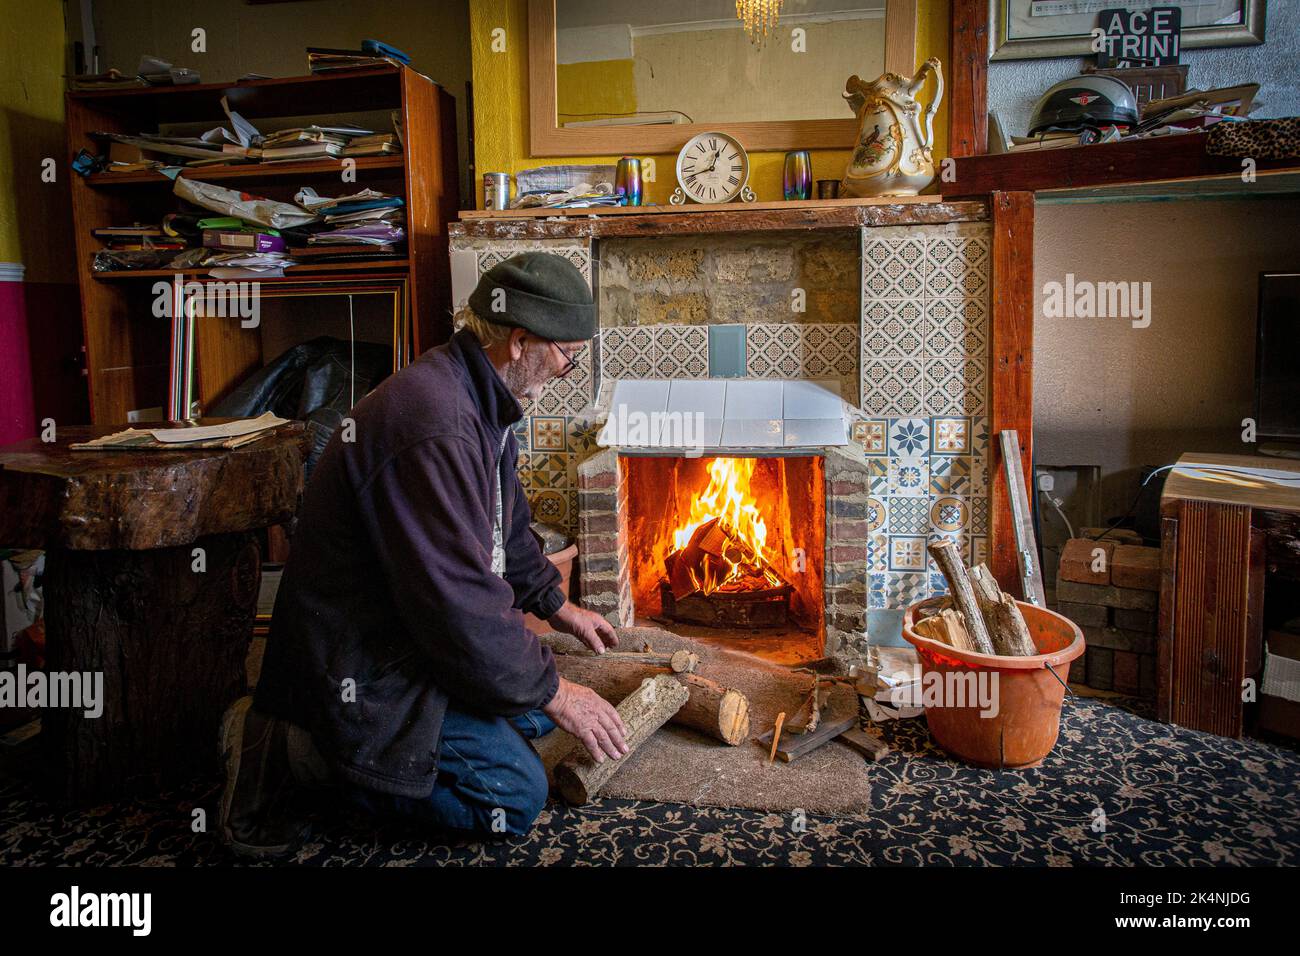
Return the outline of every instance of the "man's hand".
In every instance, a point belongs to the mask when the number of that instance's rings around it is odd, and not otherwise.
[[[560,728],[578,738],[586,747],[596,763],[602,763],[606,757],[617,759],[630,752],[625,742],[626,729],[616,709],[590,689],[560,678],[557,693],[542,709]]]
[[[618,639],[614,629],[604,617],[567,601],[558,611],[548,619],[548,623],[556,630],[579,638],[598,654],[618,644]]]

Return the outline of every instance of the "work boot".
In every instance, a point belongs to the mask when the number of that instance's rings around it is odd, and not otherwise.
[[[226,767],[226,784],[221,802],[219,826],[224,840],[237,855],[255,858],[275,858],[293,852],[306,837],[309,825],[295,814],[294,797],[298,787],[290,757],[290,730],[300,730],[286,721],[266,716],[253,708],[251,696],[245,696],[234,703],[226,712],[222,722],[220,744]],[[297,740],[295,749],[301,751],[301,740]]]

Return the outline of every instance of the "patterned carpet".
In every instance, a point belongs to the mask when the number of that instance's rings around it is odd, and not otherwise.
[[[863,764],[872,786],[871,812],[861,819],[818,817],[607,799],[584,809],[549,806],[528,836],[506,842],[448,845],[414,832],[344,814],[327,815],[294,862],[307,866],[578,865],[1128,865],[1296,865],[1300,860],[1300,815],[1294,798],[1300,783],[1300,753],[1258,740],[1233,741],[1158,724],[1104,700],[1067,700],[1058,747],[1043,768],[1016,773],[971,769],[948,759],[931,745],[923,719],[883,727],[894,752],[877,764]],[[213,823],[219,782],[211,779],[154,799],[73,811],[52,811],[18,780],[0,780],[0,865],[220,865],[232,862],[212,836],[191,831],[194,807],[204,807]]]

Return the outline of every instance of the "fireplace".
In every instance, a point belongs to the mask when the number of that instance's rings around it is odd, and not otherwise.
[[[846,439],[843,444],[807,447],[672,449],[607,447],[578,466],[579,558],[580,601],[618,626],[653,624],[702,641],[718,643],[784,663],[798,663],[829,656],[859,660],[866,646],[867,567],[873,508],[868,469],[860,449]]]
[[[824,614],[823,575],[825,534],[823,459],[810,455],[701,457],[628,455],[622,463],[627,492],[627,555],[635,614],[674,625],[692,625],[737,633],[791,631],[821,634]]]

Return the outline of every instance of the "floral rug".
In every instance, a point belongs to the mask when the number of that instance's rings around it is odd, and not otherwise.
[[[880,762],[862,765],[870,784],[869,810],[850,818],[608,799],[577,810],[552,803],[526,837],[495,843],[447,843],[395,825],[381,824],[347,813],[325,815],[293,863],[309,866],[572,865],[1171,865],[1295,865],[1300,862],[1300,817],[1293,797],[1300,785],[1300,753],[1255,739],[1236,741],[1156,723],[1104,700],[1075,698],[1066,702],[1060,741],[1044,767],[1028,771],[985,771],[955,763],[932,746],[923,719],[883,725],[892,752]],[[155,798],[74,810],[56,810],[41,802],[25,781],[0,778],[0,865],[226,865],[232,862],[211,833],[194,832],[195,808],[202,808],[212,830],[220,789],[215,778]]]

